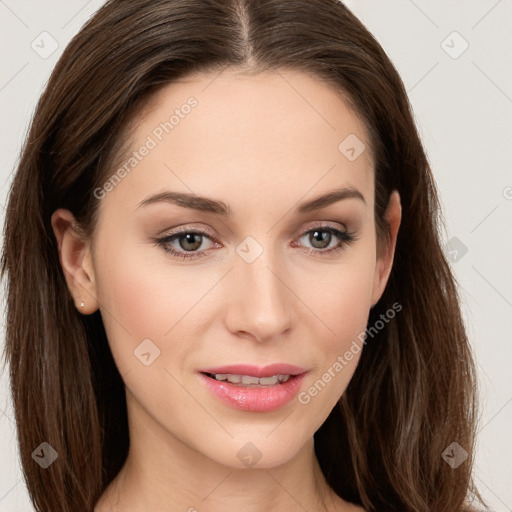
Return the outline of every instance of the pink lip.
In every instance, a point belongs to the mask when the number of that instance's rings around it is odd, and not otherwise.
[[[201,370],[200,377],[208,389],[221,400],[229,406],[248,412],[269,412],[278,409],[291,401],[297,394],[308,370],[291,365],[283,364],[274,364],[262,368],[250,365],[240,365],[226,366]],[[258,377],[269,377],[275,375],[294,375],[286,382],[277,384],[273,386],[248,386],[236,385],[226,381],[217,381],[204,373],[217,374],[222,373],[226,374],[247,375]]]

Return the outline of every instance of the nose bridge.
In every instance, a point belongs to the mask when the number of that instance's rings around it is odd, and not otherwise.
[[[282,267],[273,252],[273,248],[263,246],[249,236],[236,249],[237,253],[231,278],[234,284],[230,310],[227,315],[228,327],[233,331],[249,333],[257,339],[262,341],[279,335],[289,328],[291,320],[291,295],[284,283],[285,279],[278,277]]]

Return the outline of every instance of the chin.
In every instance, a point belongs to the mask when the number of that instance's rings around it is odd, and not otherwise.
[[[233,439],[228,442],[218,444],[219,450],[204,454],[213,460],[228,467],[236,469],[272,469],[283,465],[294,459],[305,446],[306,442],[302,439],[290,439],[288,435],[285,441],[283,434],[279,435],[276,431],[268,436],[268,432],[261,433],[257,436],[247,436],[242,439],[238,438]]]

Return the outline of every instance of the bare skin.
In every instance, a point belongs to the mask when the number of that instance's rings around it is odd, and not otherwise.
[[[333,373],[332,367],[366,328],[370,308],[380,299],[389,278],[401,216],[400,198],[396,192],[391,197],[386,214],[392,241],[378,258],[374,218],[374,173],[369,141],[363,122],[350,110],[332,88],[300,72],[285,71],[252,75],[225,71],[221,76],[201,74],[165,87],[145,105],[130,139],[130,147],[142,158],[115,186],[106,185],[101,191],[100,220],[91,240],[81,239],[73,227],[73,215],[63,208],[54,212],[52,223],[69,287],[83,315],[100,310],[114,358],[125,383],[131,447],[124,467],[96,504],[95,512],[212,512],[216,511],[283,512],[292,510],[348,512],[364,510],[339,498],[327,484],[314,453],[313,437],[347,387],[359,361],[360,351],[343,361],[342,369]],[[308,370],[300,391],[310,401],[294,399],[273,412],[246,412],[223,403],[205,387],[198,374],[200,368],[242,363],[264,366],[275,362],[295,364]],[[224,202],[233,212],[227,217],[162,201],[139,207],[143,200],[164,190],[195,194]],[[363,198],[346,197],[314,211],[298,213],[298,205],[339,188],[357,190]],[[194,256],[183,260],[154,241],[178,232],[202,233],[193,249],[185,235],[166,242],[167,249]],[[367,149],[351,161],[338,145],[353,133]],[[156,129],[192,97],[198,101],[195,107],[181,109],[179,120],[168,134]],[[161,351],[148,366],[133,355],[144,339],[151,339],[150,357]],[[238,455],[251,442],[262,456],[249,468]],[[317,394],[307,393],[310,388],[331,369],[331,379]],[[325,226],[355,234],[352,242],[321,230]],[[239,247],[258,257],[249,262]]]

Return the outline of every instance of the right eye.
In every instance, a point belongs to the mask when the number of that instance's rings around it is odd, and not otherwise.
[[[211,241],[210,235],[204,232],[192,230],[183,230],[158,239],[155,242],[164,249],[168,253],[176,257],[186,259],[191,258],[195,258],[204,256],[205,250],[199,251],[205,240],[206,239]]]

